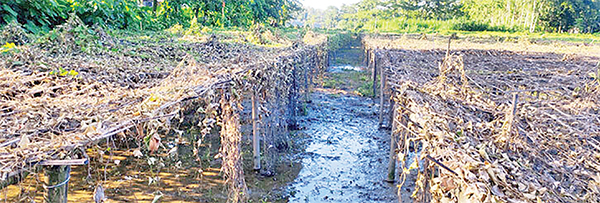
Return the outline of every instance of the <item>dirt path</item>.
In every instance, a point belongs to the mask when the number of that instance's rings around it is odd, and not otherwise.
[[[377,129],[376,108],[371,99],[349,95],[341,95],[322,91],[318,91],[312,94],[313,103],[308,104],[308,115],[300,119],[302,125],[306,127],[305,132],[312,137],[309,144],[302,158],[303,167],[295,181],[290,186],[291,193],[290,202],[397,202],[396,186],[383,181],[386,173],[388,145],[389,136],[387,131]]]

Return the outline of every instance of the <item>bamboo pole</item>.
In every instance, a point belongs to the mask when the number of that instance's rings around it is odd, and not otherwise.
[[[370,58],[370,52],[368,48],[367,48],[365,52],[366,58],[365,60],[367,68],[370,68],[370,64],[371,64],[370,60],[371,56]]]
[[[67,203],[68,184],[70,177],[70,165],[63,166],[50,166],[46,167],[45,172],[48,179],[48,186],[44,186],[47,190],[46,202],[53,203]]]
[[[306,66],[306,64],[303,64],[304,68],[303,67],[304,77],[304,92],[305,102],[309,103],[310,90],[309,87],[309,77],[308,77],[311,72],[310,66]],[[310,78],[310,83],[312,83],[312,75]]]
[[[392,128],[390,138],[390,146],[389,157],[388,172],[387,179],[386,181],[391,183],[395,182],[395,178],[396,160],[396,149],[397,145],[396,141],[395,132],[397,128],[397,125],[395,120],[397,117],[396,105],[395,103],[393,109]]]
[[[258,119],[257,104],[256,99],[257,95],[255,90],[253,90],[251,99],[252,101],[252,118],[253,138],[253,153],[254,165],[253,169],[256,170],[260,170],[261,166],[260,159],[260,142],[258,134]]]
[[[389,127],[391,127],[393,122],[394,122],[394,114],[395,110],[394,109],[395,105],[395,101],[392,99],[390,99],[390,102],[388,114],[389,119],[387,124],[387,128],[388,128],[392,129]],[[391,95],[393,95],[393,89]]]
[[[377,85],[377,57],[375,56],[375,52],[371,53],[373,54],[372,61],[373,59],[373,74],[372,72],[373,80],[373,88],[372,86],[373,92],[373,98],[375,98],[377,94],[376,95]]]
[[[384,106],[385,102],[384,97],[384,90],[386,81],[386,75],[384,70],[382,68],[380,79],[381,77],[380,86],[380,100],[379,119],[379,127],[382,127],[383,123]]]
[[[286,117],[287,125],[287,129],[292,130],[297,130],[298,128],[298,124],[296,119],[298,102],[299,98],[300,82],[297,75],[298,71],[298,69],[297,71],[298,65],[294,65],[291,70],[292,74],[291,73],[292,76],[290,88],[288,91],[288,100],[287,109],[286,109],[288,113]]]

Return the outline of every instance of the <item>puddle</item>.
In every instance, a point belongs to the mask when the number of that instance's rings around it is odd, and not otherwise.
[[[346,71],[363,71],[367,68],[365,67],[360,67],[348,65],[344,65],[340,66],[335,66],[329,67],[327,71],[333,73],[340,73]]]
[[[333,94],[321,91],[312,94],[313,102],[308,105],[308,115],[300,119],[302,125],[306,126],[305,133],[311,136],[310,143],[302,157],[303,168],[289,188],[291,196],[289,202],[398,202],[395,185],[384,182],[387,171],[387,155],[389,148],[388,140],[389,136],[387,131],[378,129],[376,113],[378,109],[371,99],[348,95]]]

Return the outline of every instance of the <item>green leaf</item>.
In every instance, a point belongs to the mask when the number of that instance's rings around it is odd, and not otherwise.
[[[5,15],[2,17],[5,22],[14,22],[16,21],[16,17],[9,15]]]
[[[11,14],[11,15],[17,17],[15,16],[19,16],[18,15],[11,7],[6,4],[3,4],[2,6],[4,10],[5,10]]]
[[[74,70],[70,70],[68,73],[68,75],[73,76],[77,76],[79,73],[78,72]]]
[[[25,28],[26,29],[31,32],[35,34],[38,34],[40,31],[39,27],[35,25],[32,21],[28,21],[27,24],[23,25]]]

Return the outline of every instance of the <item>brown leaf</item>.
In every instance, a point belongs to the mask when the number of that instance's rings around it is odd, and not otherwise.
[[[453,179],[449,178],[450,177],[446,177],[441,180],[441,187],[444,192],[446,192],[454,189],[457,188],[457,184],[455,183],[454,183]]]
[[[149,149],[150,153],[154,153],[152,152],[157,151],[160,145],[160,141],[161,139],[159,135],[158,134],[154,134],[156,135],[153,135],[149,142]]]

